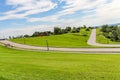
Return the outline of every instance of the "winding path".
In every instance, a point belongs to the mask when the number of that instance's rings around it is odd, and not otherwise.
[[[120,52],[120,48],[56,48],[50,47],[49,50],[52,51],[63,51],[78,52],[98,52],[96,53],[101,52],[115,52],[113,53],[118,52]],[[21,44],[16,43],[6,40],[1,40],[0,43],[5,44],[3,45],[8,44],[15,47],[16,48],[21,49],[36,50],[41,50],[46,51],[47,49],[47,47],[43,47],[33,46]],[[110,47],[108,46],[115,47],[117,46],[120,47],[120,45],[114,45],[104,44],[100,44],[96,43],[96,29],[93,29],[90,37],[88,41],[89,46],[90,45],[99,46]]]
[[[91,35],[87,43],[90,45],[94,46],[105,47],[120,47],[120,44],[102,44],[96,43],[96,29],[93,29],[91,33]]]

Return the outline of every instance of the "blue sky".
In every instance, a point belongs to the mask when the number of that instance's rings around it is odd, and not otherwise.
[[[4,34],[6,36],[14,36],[24,34],[31,34],[35,31],[41,31],[48,30],[52,30],[54,26],[58,26],[62,27],[67,26],[81,26],[83,25],[92,26],[106,24],[119,23],[120,21],[120,4],[119,6],[120,0],[0,0],[0,27],[1,31],[0,34]]]

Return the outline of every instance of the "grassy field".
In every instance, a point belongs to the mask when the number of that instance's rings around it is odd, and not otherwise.
[[[87,43],[87,41],[90,35],[91,31],[92,30],[88,31],[85,31],[85,29],[81,29],[80,33],[71,33],[59,35],[53,35],[49,36],[39,37],[25,38],[25,44],[29,45],[40,46],[46,46],[46,39],[48,42],[49,46],[54,47],[90,47]],[[11,41],[19,43],[24,44],[24,39],[22,38],[18,38],[20,39],[11,39]]]
[[[59,52],[38,52],[22,51],[9,49],[4,47],[0,46],[0,80],[119,80],[120,78],[120,55],[118,54],[96,54],[76,54],[72,53],[68,54]]]
[[[96,41],[97,43],[106,44],[120,44],[120,42],[111,41],[111,40],[106,38],[106,36],[105,38],[100,30],[100,29],[101,28],[97,29],[97,33],[96,36],[97,40]]]

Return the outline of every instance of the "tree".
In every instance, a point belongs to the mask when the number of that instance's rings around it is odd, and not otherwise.
[[[27,34],[25,34],[24,37],[31,37]]]
[[[120,41],[120,27],[118,27],[117,31],[118,37],[118,41]]]
[[[80,27],[78,27],[77,29],[76,27],[76,32],[79,33],[80,31]]]
[[[103,25],[101,31],[102,31],[104,36],[107,38],[108,38],[113,41],[120,41],[120,28],[117,26],[113,26]]]
[[[87,28],[86,25],[83,25],[83,28]]]
[[[94,28],[90,26],[87,28],[92,29]]]
[[[86,28],[86,31],[90,31],[90,28]]]
[[[111,40],[116,41],[118,40],[118,35],[116,31],[114,30],[113,29],[112,34]]]
[[[76,33],[80,32],[80,28],[73,27],[72,32],[72,33]]]
[[[46,31],[48,35],[49,36],[53,34],[54,33],[50,31]]]
[[[103,33],[103,34],[106,38],[110,38],[109,33]]]
[[[71,31],[71,27],[67,27],[64,29],[68,32]]]
[[[62,34],[62,32],[61,28],[57,27],[54,27],[54,33],[55,35],[60,34]]]
[[[64,29],[61,29],[61,33],[63,34],[68,32]]]
[[[35,37],[39,36],[39,32],[34,32],[32,36]]]
[[[72,33],[76,33],[76,27],[73,27],[72,32]]]
[[[103,25],[101,29],[102,32],[106,32],[108,27],[108,25]]]

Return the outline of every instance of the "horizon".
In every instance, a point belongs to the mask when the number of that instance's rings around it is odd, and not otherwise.
[[[1,0],[0,3],[0,25],[1,33],[0,31],[1,37],[5,36],[4,37],[21,35],[26,34],[31,34],[35,31],[39,31],[52,30],[54,26],[59,26],[62,28],[64,28],[66,26],[80,26],[84,25],[91,26],[95,26],[99,25],[108,24],[119,23],[120,21],[120,4],[119,6],[120,0],[82,0],[84,1],[78,0],[75,1],[71,0]]]

